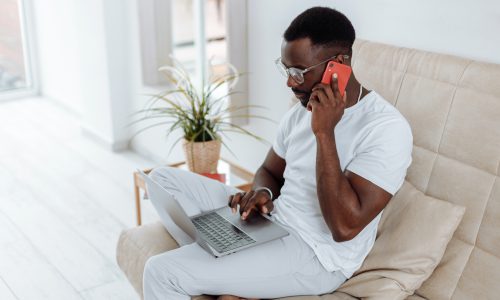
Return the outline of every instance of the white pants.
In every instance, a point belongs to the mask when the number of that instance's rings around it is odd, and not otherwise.
[[[311,248],[290,228],[285,226],[291,234],[283,238],[237,252],[227,256],[216,258],[204,250],[196,243],[184,245],[179,248],[152,257],[147,261],[144,272],[144,300],[163,299],[191,299],[190,295],[219,295],[228,294],[248,298],[273,298],[300,295],[316,295],[333,292],[347,279],[341,272],[327,272],[320,263]],[[208,210],[221,207],[227,204],[230,195],[239,190],[205,177],[173,168],[156,168],[149,176],[172,192],[190,216]]]

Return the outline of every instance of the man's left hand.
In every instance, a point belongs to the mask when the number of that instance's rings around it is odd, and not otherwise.
[[[334,74],[330,85],[321,83],[317,84],[312,90],[311,96],[307,105],[307,109],[312,112],[312,118],[311,125],[313,132],[316,136],[320,134],[325,134],[332,135],[335,127],[342,118],[346,105],[346,91],[342,97],[338,88],[338,81],[335,74]]]

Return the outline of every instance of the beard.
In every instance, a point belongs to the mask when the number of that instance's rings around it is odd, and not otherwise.
[[[309,101],[309,97],[308,97],[304,99],[302,98],[298,98],[300,102],[304,108],[307,108],[307,105]]]
[[[292,87],[292,91],[297,99],[299,100],[302,105],[302,106],[306,108],[309,101],[309,100],[311,93],[293,88]]]

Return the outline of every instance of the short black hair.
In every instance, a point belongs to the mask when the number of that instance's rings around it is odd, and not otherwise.
[[[303,12],[294,19],[284,33],[284,39],[288,42],[303,38],[309,38],[314,46],[324,46],[328,47],[335,46],[345,47],[351,50],[355,39],[355,31],[353,26],[349,19],[342,13],[334,9],[327,7],[312,7]]]

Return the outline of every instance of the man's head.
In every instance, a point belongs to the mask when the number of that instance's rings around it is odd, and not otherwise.
[[[308,69],[305,73],[301,74],[294,72],[297,76],[288,76],[287,85],[291,87],[297,98],[301,101],[302,105],[306,106],[312,89],[316,84],[320,82],[326,66],[326,62],[335,56],[334,60],[345,64],[350,65],[350,56],[352,53],[352,46],[355,39],[355,31],[351,23],[346,16],[336,10],[325,7],[314,7],[305,11],[296,17],[285,31],[281,52],[281,58],[277,63],[282,63],[286,69],[292,67],[303,70]]]

